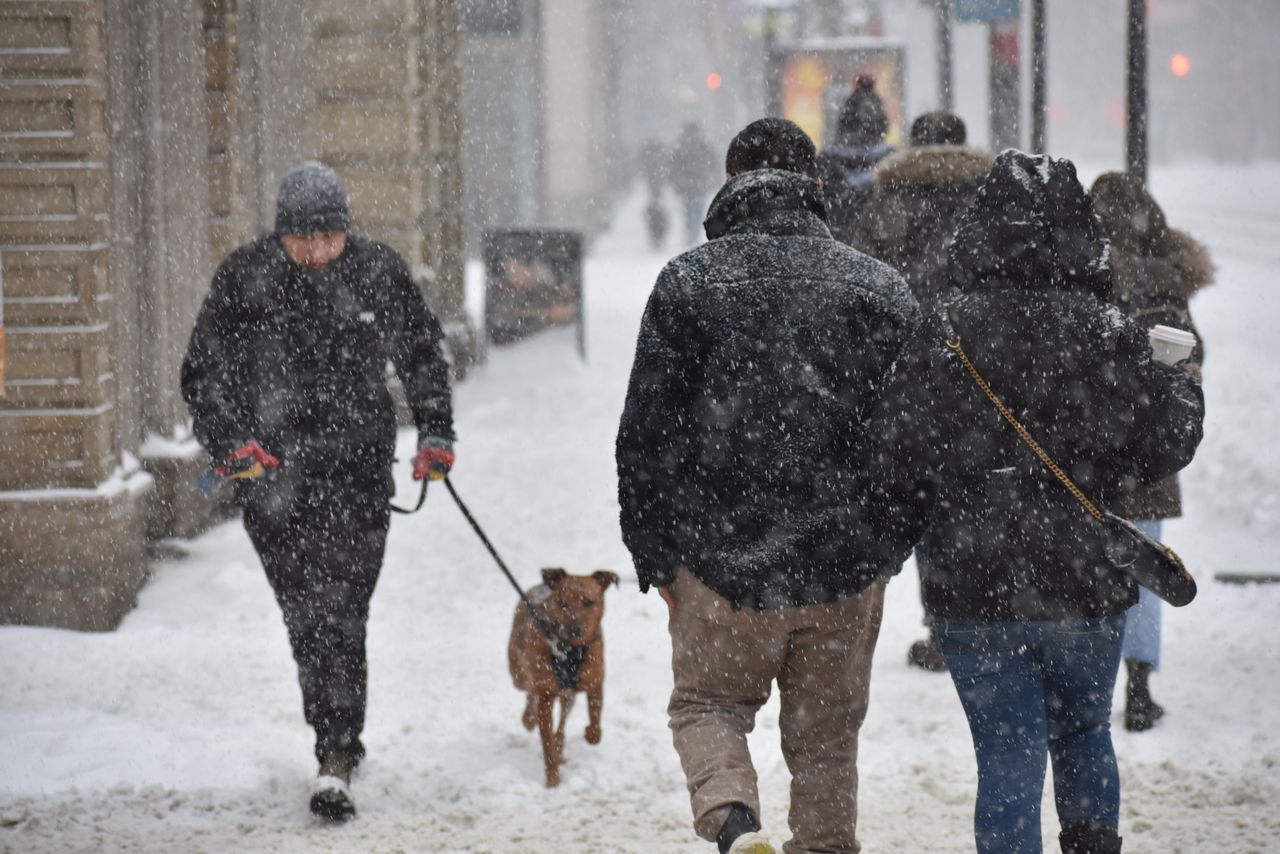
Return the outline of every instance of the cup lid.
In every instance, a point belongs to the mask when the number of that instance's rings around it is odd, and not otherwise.
[[[1172,343],[1193,346],[1197,343],[1196,335],[1188,331],[1165,325],[1156,325],[1149,330],[1149,337],[1156,338]]]

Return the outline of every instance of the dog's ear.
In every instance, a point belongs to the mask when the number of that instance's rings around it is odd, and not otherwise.
[[[616,573],[606,570],[599,570],[592,573],[592,578],[594,578],[604,591],[611,585],[618,586],[620,582],[619,577]]]
[[[562,568],[542,568],[541,575],[544,584],[551,588],[553,588],[563,580],[566,576],[566,571]]]

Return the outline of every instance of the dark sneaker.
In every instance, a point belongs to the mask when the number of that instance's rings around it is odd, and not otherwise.
[[[355,764],[344,751],[336,751],[326,756],[321,763],[315,789],[310,801],[310,809],[313,814],[332,822],[344,822],[355,816],[356,810],[350,791],[351,774]]]
[[[935,638],[932,634],[928,639],[914,642],[909,649],[908,664],[931,672],[944,672],[949,668]]]
[[[1165,713],[1164,708],[1148,697],[1144,700],[1130,700],[1126,705],[1124,723],[1126,730],[1137,732],[1145,731],[1154,727],[1157,721],[1163,717]]]
[[[345,822],[355,816],[356,810],[347,784],[337,777],[323,775],[317,778],[316,788],[310,800],[310,811],[320,818],[336,823]]]

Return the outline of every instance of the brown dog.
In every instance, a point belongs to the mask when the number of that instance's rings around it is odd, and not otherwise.
[[[602,569],[588,576],[568,575],[563,568],[542,569],[543,584],[528,590],[525,597],[566,653],[558,662],[543,630],[522,601],[517,605],[509,645],[509,667],[515,686],[528,694],[522,722],[527,731],[537,725],[542,745],[547,787],[557,786],[560,781],[559,767],[562,763],[565,722],[577,692],[587,693],[589,720],[584,736],[591,745],[601,741],[601,715],[603,703],[604,653],[601,624],[604,609],[603,596],[608,587],[620,583],[617,574]],[[554,703],[560,699],[559,725],[553,732]]]

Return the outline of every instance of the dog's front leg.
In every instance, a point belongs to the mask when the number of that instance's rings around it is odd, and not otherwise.
[[[544,759],[544,767],[547,787],[557,787],[560,782],[559,766],[561,761],[561,745],[554,728],[554,710],[555,694],[539,695],[537,699],[537,721]]]
[[[602,737],[602,730],[601,725],[603,701],[603,683],[590,687],[587,691],[588,712],[589,720],[585,733],[585,739],[590,744],[598,744]]]

